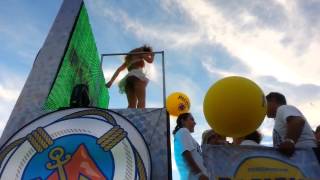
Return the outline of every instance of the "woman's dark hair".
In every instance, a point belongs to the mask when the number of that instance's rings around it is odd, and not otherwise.
[[[136,48],[130,51],[129,53],[133,53],[144,52],[151,52],[149,53],[153,52],[153,51],[152,47],[147,45],[143,45],[143,46]],[[129,54],[125,56],[125,60],[128,61],[130,59],[131,59],[134,54]]]
[[[139,48],[141,48],[143,52],[152,52],[153,51],[152,47],[147,45],[143,45],[143,46]]]
[[[260,132],[256,130],[257,131],[255,131],[252,133],[246,136],[245,135],[245,140],[250,140],[254,141],[258,144],[260,144],[261,140],[262,140],[262,136]]]
[[[283,94],[276,92],[270,92],[266,97],[267,101],[269,102],[273,100],[274,99],[277,103],[281,105],[285,105],[287,104],[285,96]]]
[[[173,129],[173,134],[177,134],[175,133],[181,128],[183,128],[183,121],[184,121],[189,117],[191,116],[191,113],[183,113],[179,115],[176,121],[177,124],[174,130]]]

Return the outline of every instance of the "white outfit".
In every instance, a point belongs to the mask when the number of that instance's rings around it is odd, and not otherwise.
[[[150,80],[145,76],[147,75],[143,72],[143,68],[137,68],[139,69],[134,69],[130,70],[126,76],[120,80],[119,85],[118,83],[120,93],[123,94],[125,91],[126,83],[127,83],[126,81],[129,76],[134,76],[138,78],[143,81],[147,82]]]
[[[305,123],[303,129],[299,138],[296,144],[295,143],[295,147],[305,148],[316,147],[316,140],[314,136],[313,132],[309,124],[306,119],[303,115],[296,107],[288,105],[283,105],[279,107],[278,107],[275,119],[275,122],[273,132],[273,145],[274,147],[278,147],[285,139],[285,138],[287,131],[287,118],[290,116],[295,116],[302,117],[305,121]]]
[[[239,144],[242,145],[255,146],[261,146],[261,145],[252,140],[244,140]]]
[[[199,144],[195,141],[191,135],[189,130],[186,128],[182,128],[178,130],[174,136],[174,154],[177,166],[180,174],[181,180],[191,180],[200,178],[198,177],[192,172],[191,171],[186,162],[183,156],[183,152],[188,151],[190,152],[194,160],[198,166],[201,170],[203,174],[207,175],[207,171],[203,164],[203,160],[201,150]]]

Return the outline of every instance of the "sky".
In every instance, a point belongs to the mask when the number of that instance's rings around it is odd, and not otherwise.
[[[216,81],[224,77],[235,75],[249,78],[258,84],[266,94],[272,91],[282,92],[287,98],[288,103],[297,106],[305,115],[313,129],[320,124],[320,63],[319,59],[320,39],[320,1],[314,0],[271,0],[267,1],[245,0],[196,0],[148,0],[114,1],[100,0],[90,1],[85,2],[99,53],[108,53],[127,52],[144,44],[149,44],[157,51],[165,51],[166,89],[167,94],[178,91],[187,94],[191,101],[191,110],[197,123],[193,136],[200,144],[202,131],[209,129],[204,116],[202,106],[205,93]],[[63,0],[46,1],[40,0],[27,1],[19,0],[1,0],[0,5],[0,133],[1,134],[29,73],[37,53],[43,44]],[[147,107],[163,107],[162,92],[161,56],[156,55],[155,63],[146,68],[150,80],[147,91]],[[123,60],[122,55],[104,58],[103,69],[106,80],[110,79],[111,75]],[[125,95],[119,93],[115,83],[110,90],[110,108],[123,108],[127,106]],[[259,129],[264,136],[263,144],[268,146],[272,144],[271,140],[273,124],[273,120],[266,118]],[[180,178],[173,158],[173,174],[174,180]],[[175,119],[171,117],[171,131],[175,124]]]

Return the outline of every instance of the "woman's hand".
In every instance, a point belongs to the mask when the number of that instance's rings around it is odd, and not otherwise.
[[[278,149],[281,153],[290,157],[292,156],[295,150],[295,144],[293,142],[287,141],[282,142],[279,146],[279,149]]]
[[[151,54],[147,53],[149,54],[143,54],[143,56],[142,56],[145,61],[149,63],[152,63],[154,59],[154,54],[150,53]]]
[[[107,88],[110,88],[112,84],[112,82],[110,80],[106,85]]]

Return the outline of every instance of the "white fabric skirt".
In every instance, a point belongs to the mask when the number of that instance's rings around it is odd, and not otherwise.
[[[139,79],[148,83],[149,79],[147,78],[145,73],[144,73],[142,68],[138,68],[140,69],[133,69],[130,71],[128,73],[125,77],[121,79],[118,85],[119,86],[119,90],[121,94],[125,93],[126,81],[128,77],[133,76],[137,77]]]

